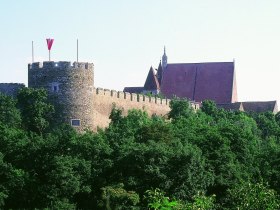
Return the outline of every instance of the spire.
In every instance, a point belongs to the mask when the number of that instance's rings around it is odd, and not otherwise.
[[[162,65],[163,71],[166,69],[167,65],[167,59],[166,52],[166,48],[164,45],[164,53],[162,57]]]

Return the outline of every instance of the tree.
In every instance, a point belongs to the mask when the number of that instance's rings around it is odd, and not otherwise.
[[[170,106],[171,110],[168,115],[168,117],[175,120],[181,117],[188,117],[194,113],[193,108],[191,106],[189,101],[185,99],[175,98],[170,101]]]
[[[279,194],[280,192],[280,147],[279,140],[278,140],[274,137],[270,137],[263,141],[261,147],[261,151],[258,157],[259,166],[261,174],[262,179],[266,181],[272,189],[275,189]]]
[[[216,116],[218,112],[218,108],[216,106],[215,102],[210,100],[204,100],[202,103],[201,111],[207,114],[208,115],[212,116],[212,117]]]
[[[273,136],[280,136],[280,129],[279,125],[276,120],[277,119],[273,113],[271,112],[264,112],[266,113],[261,113],[253,115],[257,124],[259,128],[262,132],[262,136],[263,138],[267,138]]]
[[[5,94],[0,93],[0,122],[10,127],[19,127],[21,124],[21,118],[19,110],[16,107],[16,100],[15,100],[9,96],[3,95]]]
[[[171,210],[176,208],[177,205],[178,207],[178,202],[176,201],[170,201],[169,197],[166,197],[164,192],[161,190],[157,188],[154,190],[148,190],[145,192],[144,199],[147,201],[149,209],[156,210]]]
[[[11,202],[11,200],[15,201],[16,200],[11,199],[16,197],[16,192],[20,189],[22,189],[25,183],[25,178],[26,174],[23,169],[18,169],[12,166],[13,165],[4,161],[4,156],[0,151],[0,208],[2,208],[5,204],[9,205],[9,203],[13,203],[14,207],[15,208],[20,207],[15,203]]]
[[[215,209],[215,195],[207,196],[199,192],[198,193],[198,194],[193,197],[193,202],[187,204],[185,209],[190,210],[208,210]]]
[[[124,186],[121,182],[120,184],[112,186],[108,186],[101,188],[102,194],[102,201],[99,202],[99,205],[104,208],[102,209],[111,210],[134,210],[139,209],[136,205],[138,204],[140,200],[139,196],[136,192],[132,191],[125,191]]]
[[[52,114],[54,113],[54,107],[49,102],[48,104],[47,95],[47,91],[43,89],[23,88],[19,91],[17,98],[18,100],[18,108],[20,109],[24,127],[28,130],[36,132],[40,134],[49,127],[50,122],[52,118]]]
[[[231,207],[236,208],[242,210],[246,210],[265,209],[270,210],[279,209],[280,207],[280,201],[278,196],[274,190],[269,189],[267,185],[262,183],[258,183],[254,184],[249,182],[243,182],[238,185],[234,186],[234,188],[228,190],[229,196],[229,202]]]

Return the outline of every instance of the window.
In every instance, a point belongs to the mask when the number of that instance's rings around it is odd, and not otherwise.
[[[59,90],[59,83],[55,82],[54,81],[51,85],[52,92],[58,92]]]
[[[71,121],[71,125],[75,127],[81,126],[80,125],[80,119],[72,119]]]

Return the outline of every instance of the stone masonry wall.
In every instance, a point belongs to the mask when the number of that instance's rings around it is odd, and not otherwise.
[[[150,97],[132,93],[123,92],[119,92],[112,90],[104,90],[100,88],[96,88],[98,89],[94,89],[94,98],[93,102],[94,112],[94,127],[96,128],[98,127],[103,128],[108,126],[110,121],[109,116],[113,107],[114,103],[118,109],[119,108],[123,110],[123,114],[126,115],[130,109],[136,109],[145,110],[150,117],[153,113],[160,116],[165,116],[170,110],[169,105],[170,99],[162,99],[154,97]]]
[[[120,92],[98,88],[94,88],[94,80],[93,63],[81,63],[74,62],[73,65],[69,62],[55,62],[52,61],[48,62],[28,64],[28,86],[35,88],[44,88],[48,91],[50,98],[56,103],[61,104],[61,112],[64,122],[69,123],[73,122],[73,120],[79,120],[80,125],[75,127],[78,131],[82,131],[85,129],[96,131],[98,127],[103,128],[107,127],[110,122],[109,116],[114,105],[123,110],[124,115],[126,115],[130,109],[136,109],[145,110],[150,115],[155,114],[161,116],[167,115],[170,110],[169,105],[169,99],[162,99],[154,97],[145,96],[132,93]],[[195,109],[199,109],[199,104],[192,103],[192,105]]]
[[[0,83],[0,92],[6,95],[8,95],[14,97],[16,96],[18,91],[22,88],[26,86],[25,85],[20,83]]]
[[[94,130],[93,109],[93,89],[94,83],[93,68],[93,64],[91,63],[74,62],[73,65],[69,62],[55,62],[52,61],[48,62],[43,62],[43,66],[41,63],[34,63],[28,66],[28,86],[35,88],[45,88],[48,92],[51,98],[56,102],[61,105],[61,114],[64,119],[63,120],[67,123],[71,123],[72,120],[79,120],[81,126],[76,126],[76,130],[83,130],[87,128]]]

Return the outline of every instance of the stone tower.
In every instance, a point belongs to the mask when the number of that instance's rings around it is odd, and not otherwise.
[[[81,131],[87,128],[92,129],[94,128],[93,112],[94,84],[94,65],[91,63],[74,62],[71,66],[71,62],[58,62],[48,61],[50,62],[36,63],[28,64],[28,87],[37,88],[44,88],[49,92],[50,97],[54,99],[56,103],[60,104],[62,107],[61,111],[62,117],[65,122],[70,124],[78,130]]]

